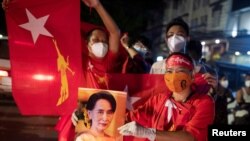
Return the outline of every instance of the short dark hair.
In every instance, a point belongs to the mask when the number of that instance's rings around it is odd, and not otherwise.
[[[220,81],[223,77],[227,78],[226,74],[222,71],[219,71],[218,74],[218,78]]]
[[[139,41],[149,49],[151,49],[151,40],[147,37],[143,35],[131,35],[129,39],[128,45],[131,47],[133,45],[137,42],[139,42]]]
[[[189,28],[188,24],[181,18],[180,17],[172,19],[167,25],[166,28],[166,34],[170,28],[175,25],[179,25],[179,26],[183,27],[183,28],[186,32],[187,35],[189,35]]]
[[[86,108],[88,110],[93,110],[95,106],[97,101],[101,99],[107,100],[110,103],[111,107],[111,111],[114,112],[115,112],[116,108],[116,103],[115,99],[112,94],[106,91],[100,91],[98,92],[93,94],[89,97]]]
[[[187,45],[187,49],[186,47],[187,52],[190,56],[191,57],[196,61],[200,60],[202,56],[202,45],[200,41],[198,40],[190,40]]]
[[[92,34],[95,30],[99,30],[102,31],[107,34],[107,32],[102,28],[97,27],[99,28],[94,28],[87,32],[85,36],[88,42],[89,42],[90,38]]]

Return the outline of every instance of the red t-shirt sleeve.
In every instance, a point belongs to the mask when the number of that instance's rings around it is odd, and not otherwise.
[[[194,114],[191,120],[185,125],[184,130],[185,130],[191,133],[197,140],[198,141],[206,141],[207,139],[208,130],[208,126],[213,123],[214,118],[215,114],[215,108],[214,101],[211,96],[205,95],[200,95],[201,97],[199,100],[194,102],[195,110]]]
[[[152,106],[155,101],[155,97],[151,98],[144,104],[145,105],[140,106],[135,110],[128,112],[127,115],[126,120],[127,118],[127,122],[134,121],[135,121],[140,124],[144,126],[150,126],[151,120],[152,114],[153,116],[154,107]]]
[[[107,65],[107,72],[109,73],[118,72],[117,68],[116,67],[118,59],[118,53],[114,53],[110,51],[109,51],[105,59],[105,65]]]
[[[140,124],[146,127],[152,128],[154,121],[154,117],[155,117],[157,112],[162,106],[166,100],[167,99],[167,95],[163,93],[155,95],[154,96],[150,97],[144,105],[140,106],[135,110],[128,112],[126,116],[127,122],[134,121],[135,121]]]

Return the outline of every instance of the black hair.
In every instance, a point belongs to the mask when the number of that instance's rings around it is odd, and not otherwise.
[[[224,72],[219,72],[218,74],[218,78],[219,80],[223,78],[224,77],[226,77],[227,79],[227,77]]]
[[[250,72],[246,72],[245,74],[246,76],[250,76]]]
[[[75,114],[79,120],[84,119],[85,119],[84,114],[82,110],[82,109],[86,107],[87,102],[86,101],[82,101],[78,100],[78,107],[76,111],[75,110]]]
[[[101,99],[105,99],[106,100],[110,103],[111,107],[111,111],[114,112],[115,112],[116,108],[116,102],[114,97],[113,96],[113,95],[106,91],[101,91],[96,93],[95,93],[90,96],[87,103],[86,109],[89,110],[93,110],[95,106],[97,101]]]
[[[199,61],[201,59],[202,55],[202,46],[200,41],[198,40],[190,40],[187,45],[186,48],[187,52],[190,56],[192,58],[196,61]]]
[[[178,25],[182,27],[183,27],[183,28],[186,32],[187,35],[189,35],[189,28],[188,24],[181,18],[180,17],[172,19],[167,25],[166,28],[166,34],[172,26]]]
[[[192,65],[194,68],[194,63],[192,58],[187,54],[180,52],[175,52],[171,53],[166,59],[166,63],[168,59],[172,57],[170,56],[179,55],[183,57],[189,61]]]
[[[149,49],[151,49],[151,40],[147,37],[143,35],[131,35],[129,39],[128,44],[130,47],[135,44],[135,43],[139,41]]]
[[[86,36],[87,41],[89,41],[92,34],[95,30],[99,30],[105,32],[103,33],[107,34],[104,29],[100,28],[94,28],[92,29],[86,33],[85,38]]]

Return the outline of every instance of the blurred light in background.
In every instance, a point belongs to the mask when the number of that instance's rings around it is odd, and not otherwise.
[[[237,36],[237,31],[232,31],[232,36],[233,38]]]
[[[157,61],[162,61],[163,60],[163,56],[157,56],[156,62]]]
[[[8,76],[8,72],[3,70],[0,70],[0,76]]]
[[[35,74],[33,77],[33,79],[43,81],[50,81],[54,79],[55,78],[51,75]]]
[[[219,44],[220,42],[219,38],[218,40],[217,38],[215,41],[216,44]]]
[[[238,52],[237,50],[235,53],[236,56],[239,56],[240,54],[239,50]]]
[[[204,46],[206,43],[207,42],[203,41],[200,43]]]

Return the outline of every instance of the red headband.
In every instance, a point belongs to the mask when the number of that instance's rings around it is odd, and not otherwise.
[[[168,67],[173,66],[181,66],[186,68],[190,70],[193,70],[193,65],[191,61],[186,58],[180,55],[174,55],[172,56],[166,60],[166,64]]]

